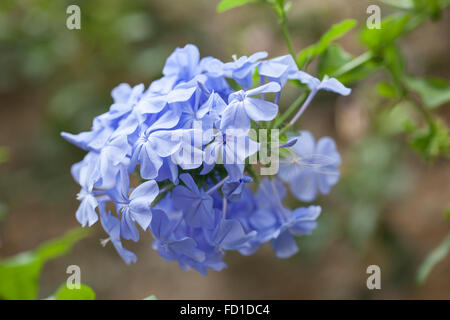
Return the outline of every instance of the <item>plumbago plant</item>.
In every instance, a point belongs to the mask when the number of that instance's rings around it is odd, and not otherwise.
[[[449,100],[449,85],[443,80],[415,78],[405,75],[403,61],[394,40],[411,31],[427,19],[437,17],[449,1],[404,1],[401,13],[383,20],[381,30],[362,29],[361,38],[370,50],[355,58],[332,42],[356,26],[356,20],[347,20],[334,26],[316,43],[296,54],[288,30],[287,15],[290,5],[282,0],[260,0],[272,7],[278,15],[289,55],[268,59],[265,51],[223,62],[212,57],[201,58],[197,47],[190,45],[175,50],[167,60],[162,72],[164,76],[148,86],[121,84],[112,91],[113,103],[108,111],[94,119],[91,131],[75,134],[61,133],[65,139],[88,152],[84,159],[72,166],[72,175],[82,188],[77,197],[81,202],[75,216],[82,226],[91,226],[99,220],[109,237],[102,244],[111,243],[126,263],[136,262],[136,255],[123,247],[122,240],[139,241],[139,228],[150,231],[154,237],[153,248],[167,261],[177,261],[182,269],[194,269],[204,275],[210,269],[219,271],[226,266],[223,260],[226,251],[235,250],[244,255],[252,254],[265,243],[270,242],[278,258],[288,258],[299,250],[293,236],[311,233],[322,208],[315,206],[302,207],[292,210],[283,205],[287,185],[294,196],[304,202],[314,201],[318,193],[327,194],[338,181],[340,158],[333,140],[327,136],[316,141],[308,131],[294,132],[293,127],[320,89],[347,96],[351,90],[344,85],[362,79],[377,70],[387,70],[391,81],[378,84],[380,94],[396,103],[405,100],[415,107],[425,119],[425,128],[410,122],[405,127],[409,133],[411,145],[427,159],[448,153],[450,142],[448,128],[430,112]],[[302,92],[289,108],[280,113],[278,105],[283,87],[288,83],[300,87]],[[219,4],[218,11],[224,11],[251,1],[245,0],[224,0]],[[314,58],[319,58],[318,78],[302,71]]]
[[[345,95],[351,91],[334,78],[325,77],[321,80],[299,70],[291,54],[264,60],[268,55],[265,51],[224,63],[212,57],[201,58],[197,46],[188,44],[183,48],[177,48],[168,58],[162,72],[163,77],[151,83],[147,90],[142,83],[133,87],[122,83],[112,91],[113,103],[108,111],[94,119],[92,130],[78,134],[61,133],[65,139],[88,152],[84,159],[72,166],[72,175],[82,188],[77,197],[81,202],[75,216],[82,226],[91,226],[99,220],[109,237],[103,243],[111,242],[126,263],[136,262],[136,255],[123,247],[122,240],[138,241],[140,236],[138,228],[151,231],[154,238],[153,247],[167,261],[177,261],[182,269],[194,269],[205,275],[208,269],[219,271],[227,265],[222,261],[226,251],[235,250],[244,255],[251,255],[266,242],[270,242],[278,258],[288,258],[298,251],[293,235],[309,234],[314,228],[321,210],[319,206],[300,207],[292,210],[282,204],[287,192],[282,182],[286,182],[295,196],[302,201],[312,201],[318,193],[327,194],[338,179],[340,158],[333,140],[325,136],[316,142],[309,132],[303,131],[280,144],[278,128],[267,123],[277,118],[281,90],[289,80],[301,82],[309,88],[310,94],[291,120],[292,125],[309,105],[318,91],[325,90]],[[283,148],[282,159],[278,159],[278,148]],[[256,193],[249,186],[254,181]],[[259,175],[254,168],[261,166]],[[270,176],[261,180],[261,174]],[[260,76],[255,82],[255,72]],[[263,151],[270,149],[270,156]]]

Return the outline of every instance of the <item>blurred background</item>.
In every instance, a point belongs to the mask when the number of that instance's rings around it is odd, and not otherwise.
[[[130,242],[125,245],[138,255],[138,263],[127,267],[110,244],[103,248],[99,240],[107,237],[99,224],[93,225],[93,234],[75,245],[71,253],[45,264],[40,277],[39,298],[48,297],[67,278],[66,267],[73,264],[81,266],[81,280],[95,290],[99,299],[141,299],[154,293],[159,299],[330,299],[426,298],[450,299],[450,259],[445,259],[436,265],[423,285],[416,285],[417,270],[428,254],[442,242],[450,228],[445,216],[450,204],[450,160],[438,159],[432,163],[426,162],[406,145],[401,126],[404,111],[385,112],[383,101],[373,89],[379,74],[353,86],[353,94],[348,97],[320,94],[298,124],[318,137],[328,135],[335,138],[343,158],[342,178],[329,196],[317,199],[323,208],[318,227],[311,236],[298,238],[300,253],[288,260],[276,259],[268,245],[249,258],[229,253],[225,259],[229,267],[221,272],[210,272],[206,278],[193,271],[183,272],[176,263],[164,262],[151,247],[151,236],[146,233],[138,244]],[[2,0],[0,6],[0,160],[7,160],[0,165],[0,259],[34,248],[44,241],[57,237],[76,226],[75,211],[78,205],[75,195],[80,190],[70,175],[70,165],[82,159],[84,153],[60,138],[60,131],[77,132],[90,129],[93,117],[106,111],[112,102],[110,90],[121,82],[148,84],[160,76],[166,58],[176,47],[191,43],[196,44],[203,56],[213,56],[228,62],[233,54],[239,56],[265,50],[273,57],[287,53],[275,14],[263,6],[247,6],[220,14],[215,12],[218,1],[208,0],[102,0],[79,1],[49,0]],[[294,0],[289,19],[294,47],[298,50],[316,41],[332,24],[353,17],[362,26],[367,18],[366,7],[374,1],[358,0]],[[409,73],[450,79],[450,13],[448,9],[439,21],[426,23],[400,42]],[[368,290],[366,269],[371,263],[381,267],[382,290]],[[81,30],[68,30],[66,9],[72,3],[81,7]],[[355,55],[364,52],[355,30],[337,42]],[[281,108],[286,108],[300,92],[293,87],[283,97]],[[449,125],[450,114],[448,106],[438,110],[438,115]],[[382,16],[391,10],[382,6]]]

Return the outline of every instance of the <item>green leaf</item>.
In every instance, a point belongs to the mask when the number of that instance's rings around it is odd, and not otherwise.
[[[357,25],[357,21],[353,19],[348,19],[334,25],[324,34],[316,44],[311,45],[303,50],[298,54],[296,59],[298,64],[300,68],[313,59],[318,56],[324,53],[327,49],[332,43],[334,41],[342,37]]]
[[[258,0],[223,0],[218,4],[217,8],[217,12],[221,13],[222,12],[229,10],[233,8],[241,6],[251,2],[255,2]]]
[[[94,291],[89,286],[82,284],[81,284],[79,289],[73,288],[75,289],[69,289],[64,283],[56,293],[55,295],[55,299],[58,300],[95,300],[96,295]]]
[[[446,156],[450,154],[450,132],[444,123],[438,119],[434,119],[431,125],[425,129],[418,128],[413,124],[407,122],[406,131],[411,133],[412,137],[410,141],[411,147],[427,160],[433,159],[439,156]]]
[[[435,78],[428,78],[408,77],[404,79],[407,86],[410,89],[418,93],[426,106],[431,109],[436,108],[446,103],[450,102],[450,86],[449,82],[443,79]]]
[[[0,299],[14,300],[19,299],[25,299],[27,300],[36,299],[38,291],[38,285],[39,275],[43,265],[50,260],[66,254],[76,242],[77,242],[89,234],[85,229],[77,228],[70,231],[61,238],[45,243],[34,250],[21,253],[13,257],[0,261]]]
[[[376,70],[378,67],[373,61],[366,61],[356,67],[354,67],[338,76],[337,77],[336,72],[340,71],[343,66],[347,66],[354,62],[356,63],[358,58],[355,58],[343,49],[338,44],[332,44],[319,59],[318,72],[321,78],[326,75],[335,77],[344,84],[348,84],[357,81],[366,77]]]
[[[446,257],[450,249],[450,233],[440,245],[429,254],[418,270],[416,280],[419,285],[423,284],[434,267],[435,265]]]
[[[390,16],[382,20],[380,29],[370,29],[366,27],[362,30],[361,35],[361,41],[369,47],[372,51],[378,51],[394,42],[395,40],[408,30],[408,23],[410,22],[411,16],[409,13],[403,13]]]
[[[331,75],[341,67],[352,60],[353,56],[347,52],[337,44],[333,44],[329,47],[328,47],[324,54],[322,55],[318,65],[318,72],[321,79],[326,75]]]
[[[404,133],[405,123],[413,121],[414,117],[412,111],[413,110],[411,105],[407,100],[402,100],[391,108],[385,108],[379,111],[376,120],[377,132],[384,135],[386,137],[391,137],[391,136]],[[395,87],[392,89],[396,90]]]
[[[440,0],[439,2],[442,9],[444,9],[449,6],[450,6],[450,0]]]
[[[392,76],[395,83],[400,86],[401,81],[404,77],[404,60],[402,54],[398,48],[394,45],[390,45],[382,49],[383,60],[383,64],[390,72]]]
[[[400,94],[400,93],[397,87],[387,82],[382,81],[377,84],[377,90],[379,94],[383,97],[391,99],[394,99],[399,98]]]
[[[415,5],[413,0],[378,0],[390,6],[400,9],[408,10],[413,9]]]

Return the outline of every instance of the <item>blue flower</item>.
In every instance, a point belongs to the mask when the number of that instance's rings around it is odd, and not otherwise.
[[[187,173],[183,173],[179,177],[186,186],[177,186],[173,191],[174,208],[184,211],[186,222],[193,227],[202,227],[208,229],[214,228],[214,222],[213,201],[212,197],[208,193],[203,190],[200,190],[195,183],[191,175]]]
[[[225,69],[225,64],[221,61],[215,58],[211,57],[204,57],[200,62],[200,67],[205,75],[206,73],[207,79],[204,85],[211,90],[213,90],[219,94],[224,97],[229,95],[233,91],[230,87],[225,77],[226,77],[227,73]]]
[[[119,119],[129,112],[134,108],[141,98],[145,88],[143,84],[136,85],[135,87],[131,88],[129,84],[123,83],[113,89],[111,94],[115,102],[112,104],[108,113],[108,117],[110,120],[115,119]]]
[[[191,237],[185,236],[177,237],[175,231],[181,220],[179,219],[175,222],[171,221],[163,210],[159,209],[155,209],[151,223],[151,230],[156,240],[153,245],[153,246],[163,258],[169,261],[180,261],[184,256],[197,262],[201,262],[205,260],[205,253],[201,250],[197,248],[197,243]]]
[[[245,130],[229,129],[224,133],[220,132],[216,133],[213,141],[205,147],[204,154],[205,154],[204,167],[201,174],[206,174],[210,172],[216,163],[223,164],[232,180],[236,180],[242,178],[245,162],[247,158],[254,154],[259,150],[260,144],[257,142],[249,138],[248,134]]]
[[[77,195],[77,200],[81,201],[81,202],[76,212],[76,217],[79,222],[83,227],[87,225],[90,227],[98,221],[98,216],[96,212],[96,208],[98,207],[98,202],[92,192],[88,192],[87,190],[82,188],[80,192]]]
[[[245,184],[250,183],[254,180],[253,179],[247,176],[241,176],[243,177],[235,180],[233,180],[229,179],[229,180],[225,182],[222,188],[222,191],[227,200],[234,201],[238,201],[241,199],[241,195],[244,188]]]
[[[290,152],[286,158],[280,160],[280,165],[278,175],[282,180],[290,184],[290,189],[296,198],[303,201],[311,201],[315,199],[318,190],[323,194],[328,194],[332,186],[336,184],[339,178],[339,172],[338,167],[341,161],[340,156],[336,149],[336,144],[330,137],[323,137],[315,144],[314,139],[311,133],[307,131],[301,131],[296,143],[289,148]]]
[[[221,114],[222,117],[220,125],[220,129],[223,130],[228,128],[241,129],[250,129],[250,120],[259,121],[270,121],[274,119],[278,112],[278,106],[271,102],[251,97],[251,96],[264,93],[273,92],[278,92],[281,88],[279,84],[274,82],[271,82],[259,87],[246,91],[242,90],[231,94],[229,97],[229,104],[223,111]]]
[[[232,78],[240,85],[245,89],[252,87],[252,78],[255,68],[259,65],[259,60],[267,57],[267,52],[257,52],[250,56],[251,57],[243,56],[233,62],[225,63],[223,68],[227,75],[227,77]]]
[[[250,216],[249,221],[251,227],[258,231],[258,239],[261,244],[269,240],[278,258],[287,258],[298,252],[298,248],[293,235],[309,234],[316,226],[316,220],[320,213],[321,208],[317,206],[311,206],[307,208],[297,208],[293,212],[282,205],[282,201],[286,193],[280,182],[275,179],[271,181],[266,179],[262,181],[257,197],[257,202],[262,204],[256,212]],[[270,201],[265,201],[262,199],[270,199]]]
[[[220,119],[220,115],[226,107],[227,105],[220,95],[214,92],[212,92],[209,96],[207,100],[198,108],[196,115],[198,119],[202,119],[208,114],[215,125]],[[219,124],[214,126],[219,127]]]
[[[99,169],[101,181],[101,187],[105,189],[111,188],[115,185],[116,177],[119,171],[122,166],[126,166],[129,162],[129,155],[131,151],[131,147],[129,144],[126,136],[119,136],[110,140],[109,140],[101,150],[99,155],[98,162]]]
[[[190,80],[200,72],[200,65],[199,67],[200,55],[198,49],[195,45],[188,44],[183,48],[176,48],[174,52],[169,56],[163,69],[163,75],[167,77],[174,77],[179,80],[186,81]]]
[[[316,92],[322,90],[333,92],[345,96],[349,95],[351,93],[351,89],[347,88],[340,82],[336,79],[325,76],[322,81],[304,72],[300,71],[298,74],[298,80],[307,85],[312,92]]]
[[[129,182],[129,177],[125,170],[121,170],[120,174],[117,179],[116,187],[108,191],[108,195],[114,202],[116,204],[117,212],[121,217],[120,233],[123,238],[129,240],[138,241],[139,237],[139,232],[136,227],[136,222],[141,226],[143,230],[146,230],[149,225],[152,218],[151,204],[160,192],[157,183],[153,180],[147,181],[142,183],[130,193]]]
[[[320,215],[321,209],[319,206],[312,206],[308,207],[303,207],[295,209],[281,226],[279,229],[279,234],[275,239],[271,240],[271,245],[275,253],[278,258],[288,258],[298,252],[298,248],[293,235],[298,236],[298,235],[309,234],[315,229],[317,224],[316,219]]]
[[[298,79],[298,68],[291,54],[289,54],[265,61],[261,62],[258,68],[258,72],[262,78],[262,82],[265,78],[271,81],[278,82],[282,87],[285,85],[288,79]]]
[[[141,177],[145,179],[154,179],[157,177],[159,170],[163,164],[163,158],[168,157],[175,153],[180,147],[181,143],[179,134],[172,130],[163,130],[172,128],[178,123],[179,118],[175,112],[166,112],[148,128],[148,129],[141,133],[138,139],[134,144],[131,159],[131,163],[130,167],[133,168],[139,163]]]
[[[177,151],[171,155],[171,159],[173,163],[179,166],[184,170],[190,170],[195,169],[201,166],[204,158],[203,146],[213,139],[211,135],[205,134],[202,130],[192,129],[187,129],[185,130],[178,130],[176,133],[175,131],[173,139],[180,140],[180,145]]]
[[[293,236],[310,233],[315,227],[321,207],[313,206],[291,210],[282,204],[288,191],[278,179],[262,179],[255,195],[249,185],[253,180],[244,174],[246,162],[252,165],[261,144],[249,136],[254,122],[273,120],[278,113],[278,103],[282,87],[290,80],[298,80],[308,86],[311,92],[303,105],[290,122],[295,121],[307,107],[320,89],[347,95],[351,91],[333,78],[326,77],[321,81],[298,69],[292,56],[287,55],[264,61],[267,52],[259,52],[249,57],[234,58],[234,62],[224,63],[212,57],[201,58],[197,47],[188,45],[177,49],[168,57],[160,79],[153,81],[146,90],[143,84],[132,86],[123,82],[111,91],[113,102],[108,111],[94,118],[91,130],[77,134],[61,133],[65,139],[88,152],[84,159],[71,167],[71,174],[81,188],[77,196],[80,204],[76,212],[76,218],[82,226],[91,226],[99,220],[109,237],[101,243],[111,242],[126,264],[137,261],[136,255],[123,247],[122,240],[138,241],[140,236],[138,224],[143,230],[149,229],[155,239],[152,246],[164,260],[177,262],[182,270],[193,269],[205,276],[208,270],[220,271],[227,266],[223,261],[226,251],[237,251],[245,255],[251,254],[270,241],[277,257],[286,258],[299,251]],[[280,146],[281,159],[279,177],[289,184],[294,195],[301,200],[312,200],[317,192],[328,193],[338,179],[340,158],[333,141],[329,138],[321,138],[316,145],[308,131]],[[130,174],[142,180],[136,188],[130,187]],[[261,78],[260,86],[252,89],[256,68]],[[265,100],[265,93],[275,93],[274,102]],[[105,209],[108,204],[115,205],[116,211],[113,215]],[[233,91],[232,83],[240,84],[243,90]]]
[[[257,232],[253,231],[246,233],[243,228],[239,221],[232,219],[220,219],[220,220],[216,227],[210,236],[210,240],[213,245],[219,249],[224,250],[239,250],[250,247],[250,240],[254,238],[257,234]],[[219,216],[221,213],[219,210]]]
[[[89,151],[99,151],[106,143],[115,129],[109,122],[105,120],[100,117],[95,117],[93,123],[91,131],[83,132],[75,135],[66,132],[62,132],[61,136],[69,142],[78,147],[84,150]]]
[[[102,241],[102,244],[106,245],[109,240],[113,245],[118,253],[125,262],[126,264],[130,264],[132,262],[136,262],[137,258],[134,253],[124,248],[121,241],[120,228],[120,221],[117,217],[112,216],[110,212],[106,213],[106,211],[104,207],[104,203],[101,203],[100,207],[100,211],[101,223],[104,229],[110,237],[106,241]]]

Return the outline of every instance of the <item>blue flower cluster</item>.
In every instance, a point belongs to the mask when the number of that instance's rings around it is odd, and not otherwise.
[[[107,112],[94,118],[91,131],[75,134],[61,133],[65,139],[88,152],[84,159],[72,166],[72,176],[82,188],[76,198],[81,202],[75,216],[82,226],[91,226],[99,220],[109,236],[104,243],[111,242],[127,264],[136,261],[136,255],[123,247],[122,240],[139,241],[140,229],[150,231],[154,238],[153,247],[165,260],[178,262],[182,269],[194,269],[205,275],[208,269],[221,270],[226,266],[223,260],[226,250],[235,250],[244,255],[252,254],[265,243],[270,242],[277,257],[286,258],[299,251],[293,236],[310,233],[316,226],[316,220],[322,208],[316,206],[302,207],[292,210],[282,204],[287,192],[281,181],[288,183],[294,195],[302,201],[312,201],[319,191],[325,195],[338,180],[340,158],[332,138],[321,138],[316,145],[310,133],[302,132],[281,147],[284,152],[280,164],[279,178],[265,178],[252,190],[250,184],[254,179],[246,175],[249,157],[257,154],[261,143],[250,137],[249,131],[260,122],[273,120],[277,115],[281,89],[290,80],[300,81],[310,88],[310,96],[299,111],[303,112],[318,90],[326,90],[346,95],[351,91],[333,78],[321,81],[299,70],[290,55],[265,60],[267,53],[261,52],[226,63],[211,57],[200,58],[198,49],[193,44],[177,49],[169,56],[163,69],[163,77],[151,83],[147,89],[142,83],[133,87],[127,84],[121,84],[112,90],[113,103]],[[254,86],[254,75],[259,73],[259,84]]]

